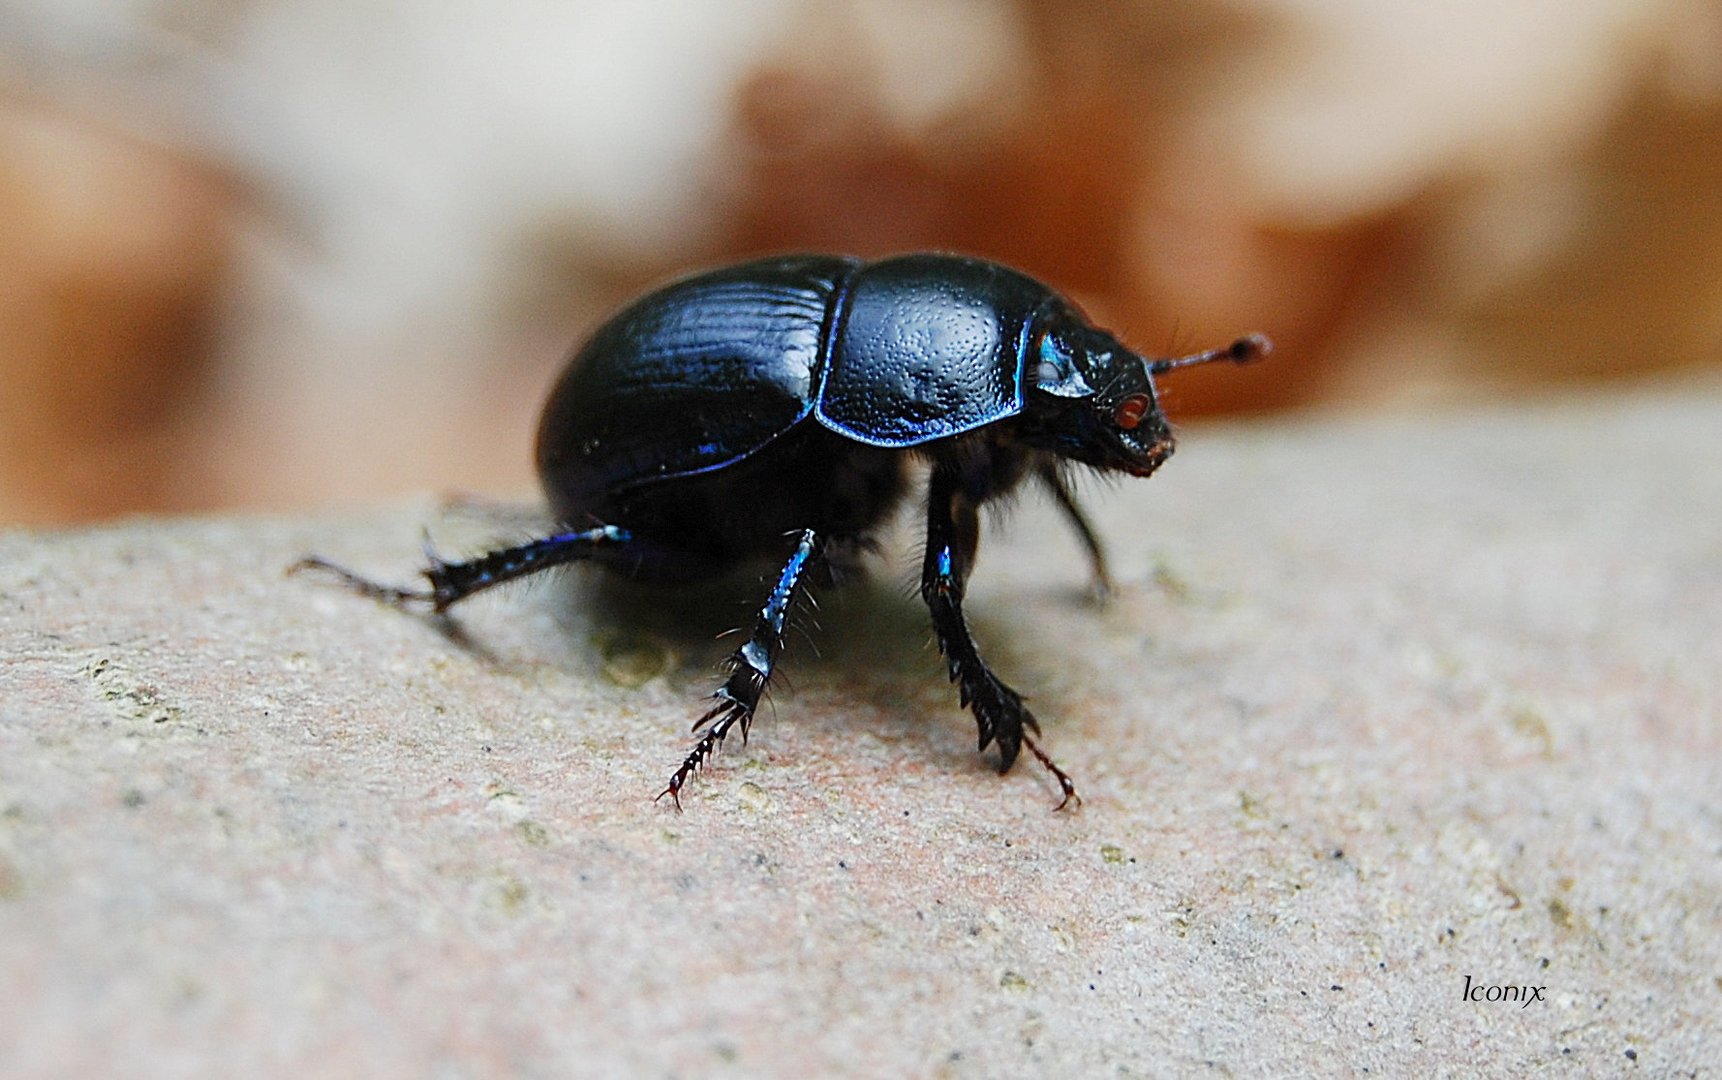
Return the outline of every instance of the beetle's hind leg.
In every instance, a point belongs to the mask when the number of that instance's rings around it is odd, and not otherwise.
[[[783,645],[788,616],[798,593],[804,589],[808,573],[820,560],[824,543],[814,530],[802,530],[794,550],[755,621],[751,636],[729,659],[730,673],[724,684],[712,695],[716,703],[693,725],[695,731],[705,731],[657,798],[669,796],[680,809],[679,793],[689,778],[712,756],[732,729],[739,725],[745,742],[757,705],[770,680]]]
[[[590,529],[560,533],[512,547],[496,550],[463,562],[446,562],[426,546],[427,567],[422,572],[429,587],[421,589],[402,588],[378,583],[314,555],[289,566],[289,573],[311,570],[332,575],[357,592],[396,607],[409,608],[422,604],[441,615],[452,605],[480,591],[560,565],[591,558],[604,548],[627,546],[634,541],[629,531],[615,526],[602,526]]]

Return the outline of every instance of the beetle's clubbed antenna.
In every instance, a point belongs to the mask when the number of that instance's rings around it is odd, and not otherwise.
[[[1224,360],[1239,364],[1251,363],[1267,357],[1272,351],[1272,343],[1265,335],[1255,333],[1239,338],[1228,346],[1178,358],[1157,360],[1150,363],[1149,367],[1151,374],[1158,375],[1176,369]]]

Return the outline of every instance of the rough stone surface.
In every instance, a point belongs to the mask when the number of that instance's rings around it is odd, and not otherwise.
[[[685,814],[655,803],[726,647],[711,632],[744,621],[756,593],[652,596],[598,589],[590,574],[475,599],[461,615],[468,642],[283,566],[312,550],[387,577],[409,574],[421,522],[454,551],[521,527],[422,504],[364,516],[310,520],[137,521],[94,531],[0,535],[0,1070],[7,1075],[714,1075],[1565,1074],[1717,1075],[1722,1026],[1722,390],[1690,388],[1485,412],[1196,431],[1160,477],[1090,492],[1125,590],[1102,612],[1087,602],[1079,550],[1048,505],[1026,499],[986,541],[971,600],[978,637],[1002,673],[1032,694],[1051,751],[1081,784],[1083,808],[1055,814],[1056,790],[1029,761],[1001,780],[975,752],[912,592],[914,527],[892,538],[872,585],[822,597],[818,657],[797,637],[774,708],[689,789]],[[1543,987],[1530,1003],[1464,999],[1466,987]]]

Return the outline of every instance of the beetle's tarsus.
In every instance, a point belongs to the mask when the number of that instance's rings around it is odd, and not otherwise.
[[[433,611],[441,611],[436,605],[434,592],[386,585],[364,577],[346,568],[317,556],[307,556],[290,565],[285,572],[291,575],[309,571],[327,575],[359,594],[401,610],[409,610],[416,604],[431,604]]]
[[[1063,796],[1061,802],[1054,808],[1055,812],[1062,811],[1073,803],[1079,808],[1083,801],[1069,775],[1056,765],[1047,753],[1043,751],[1036,741],[1025,733],[1023,737],[1023,742],[1043,767],[1052,774],[1060,786]]]
[[[685,783],[713,757],[735,724],[741,725],[744,744],[753,716],[753,709],[742,702],[725,697],[722,691],[713,696],[722,699],[695,723],[694,730],[706,729],[693,748],[673,774],[667,786],[653,801],[659,801],[667,794],[671,796],[678,810],[682,809],[679,794]]]

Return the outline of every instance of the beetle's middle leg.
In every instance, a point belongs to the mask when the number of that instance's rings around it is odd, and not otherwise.
[[[1064,796],[1061,808],[1077,796],[1072,780],[1037,746],[1029,732],[1039,733],[1039,725],[1018,694],[995,675],[981,657],[963,616],[962,601],[978,547],[979,523],[977,505],[964,494],[957,470],[936,464],[929,483],[927,538],[920,591],[930,611],[940,649],[947,659],[950,679],[958,685],[961,703],[971,709],[978,726],[978,749],[984,751],[990,742],[998,743],[1001,773],[1009,770],[1026,742],[1036,759],[1057,778]]]
[[[713,755],[731,729],[739,725],[745,742],[758,702],[770,680],[783,645],[788,616],[798,593],[804,589],[808,573],[819,562],[825,544],[813,529],[801,531],[797,544],[755,621],[750,638],[729,658],[730,673],[724,684],[712,695],[716,702],[694,725],[694,730],[706,729],[658,798],[669,795],[679,808],[679,792],[689,778]]]
[[[1038,475],[1043,484],[1049,489],[1078,536],[1090,559],[1094,594],[1103,603],[1114,593],[1114,586],[1103,546],[1096,531],[1067,482],[1056,466],[1050,460],[1039,466]]]

